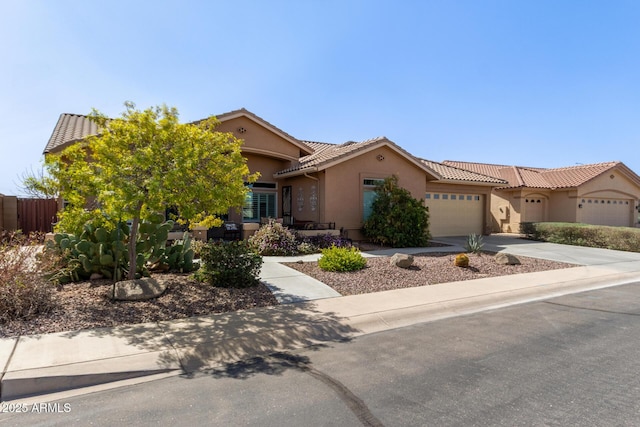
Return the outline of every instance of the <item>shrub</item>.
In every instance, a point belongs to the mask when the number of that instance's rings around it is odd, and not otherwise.
[[[471,234],[467,237],[467,241],[465,244],[465,249],[469,252],[476,254],[479,254],[482,250],[484,245],[482,235]]]
[[[265,256],[281,256],[294,255],[297,253],[298,245],[295,235],[281,224],[270,219],[269,223],[264,225],[253,235],[248,240],[250,247],[254,249],[258,254]]]
[[[619,227],[601,226],[577,223],[521,223],[521,232],[526,238],[554,243],[593,247],[627,251],[640,252],[640,229],[625,227]]]
[[[197,280],[208,283],[214,286],[223,287],[232,287],[241,288],[253,286],[259,284],[259,274],[262,263],[262,257],[254,252],[246,241],[214,242],[213,241],[204,245],[201,252],[201,268],[194,274]]]
[[[328,234],[314,236],[298,237],[298,240],[309,243],[314,246],[319,250],[329,248],[333,246],[340,247],[348,247],[352,246],[351,241],[341,236],[337,236],[327,233]]]
[[[360,270],[366,266],[366,259],[363,257],[358,249],[353,247],[346,248],[334,246],[330,248],[322,250],[322,256],[318,261],[318,266],[322,269],[328,271],[343,272]]]
[[[52,269],[48,263],[52,259],[41,256],[38,246],[29,242],[29,237],[16,233],[11,236],[4,242],[0,244],[0,324],[17,319],[28,319],[53,308],[53,285],[47,280],[43,271]]]
[[[454,260],[454,265],[458,267],[468,268],[469,266],[469,257],[465,254],[457,254]]]
[[[397,247],[418,247],[427,245],[430,237],[428,230],[428,210],[421,200],[413,198],[408,190],[399,187],[397,177],[393,176],[385,179],[383,184],[376,188],[376,197],[372,205],[372,211],[369,217],[365,222],[363,230],[365,235],[375,243]]]

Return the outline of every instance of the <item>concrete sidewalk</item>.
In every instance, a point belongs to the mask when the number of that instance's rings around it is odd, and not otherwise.
[[[266,260],[263,271],[263,278],[280,293],[281,301],[302,301],[267,308],[206,316],[175,321],[5,339],[0,339],[1,399],[5,401],[67,390],[81,394],[106,384],[123,384],[123,380],[135,381],[169,375],[190,374],[196,371],[223,367],[228,363],[259,355],[346,340],[363,334],[577,292],[640,281],[640,254],[573,247],[515,240],[504,236],[488,236],[485,249],[495,248],[522,255],[534,253],[539,257],[555,257],[574,260],[579,266],[574,268],[412,288],[336,298],[323,283],[310,281],[293,273],[273,259]],[[461,240],[452,237],[450,250],[458,252]],[[422,252],[426,249],[413,248],[409,252]],[[311,292],[301,282],[310,283]],[[44,397],[34,397],[35,401],[42,401]],[[373,253],[366,256],[378,256],[382,254]]]

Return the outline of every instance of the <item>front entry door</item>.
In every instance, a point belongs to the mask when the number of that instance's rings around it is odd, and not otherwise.
[[[293,221],[291,210],[292,202],[292,186],[282,186],[282,209],[283,223],[287,225],[292,225]]]

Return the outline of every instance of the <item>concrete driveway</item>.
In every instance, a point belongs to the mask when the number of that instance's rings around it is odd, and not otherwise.
[[[565,245],[522,239],[514,235],[495,234],[488,236],[483,236],[484,249],[497,252],[505,252],[517,255],[550,260],[574,264],[592,266],[634,261],[640,261],[640,253]],[[437,241],[463,247],[466,241],[466,236],[457,236],[455,237],[445,237],[433,239]]]

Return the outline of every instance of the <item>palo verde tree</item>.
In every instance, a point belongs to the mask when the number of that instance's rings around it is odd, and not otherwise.
[[[179,124],[177,109],[165,106],[149,108],[143,111],[137,110],[133,103],[127,102],[121,118],[111,119],[94,109],[88,117],[99,126],[98,134],[68,147],[58,155],[47,157],[48,172],[58,181],[61,196],[71,205],[61,214],[61,226],[76,227],[86,218],[99,215],[112,220],[131,220],[129,243],[129,279],[136,278],[136,243],[140,221],[152,219],[169,207],[176,207],[181,219],[196,224],[210,226],[222,223],[219,217],[231,208],[243,205],[247,189],[244,182],[255,182],[258,174],[251,174],[241,153],[241,141],[232,134],[215,131],[216,119],[212,118],[193,124]],[[94,211],[87,210],[90,205]]]
[[[395,175],[385,179],[376,189],[376,197],[373,202],[371,214],[364,224],[364,234],[374,242],[395,247],[415,247],[426,246],[430,237],[428,229],[428,210],[420,200],[413,198],[409,191],[398,186],[398,179]]]

